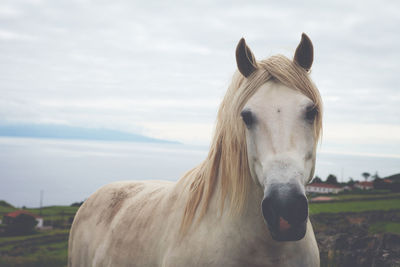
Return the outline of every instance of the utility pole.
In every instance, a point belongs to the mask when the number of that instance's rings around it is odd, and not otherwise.
[[[344,181],[344,169],[342,166],[341,171],[341,183],[345,182]]]

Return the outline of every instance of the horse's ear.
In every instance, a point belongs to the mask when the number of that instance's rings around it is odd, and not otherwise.
[[[307,71],[309,71],[311,68],[313,61],[313,46],[311,41],[309,37],[304,33],[302,33],[302,36],[301,41],[297,48],[295,52],[294,59],[294,61]]]
[[[257,69],[257,64],[254,56],[249,47],[247,46],[244,38],[241,38],[237,46],[236,51],[236,60],[238,69],[243,76],[248,77]]]

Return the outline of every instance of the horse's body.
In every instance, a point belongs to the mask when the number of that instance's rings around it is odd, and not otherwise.
[[[105,186],[88,198],[78,212],[74,220],[70,235],[68,265],[73,266],[227,266],[319,266],[319,253],[312,227],[306,214],[306,219],[295,223],[290,216],[284,214],[277,216],[285,223],[271,221],[266,217],[269,195],[266,188],[274,187],[264,185],[264,178],[259,178],[258,160],[253,162],[253,142],[236,142],[218,129],[208,159],[199,166],[189,172],[176,183],[155,181],[137,182],[118,182]],[[279,153],[280,147],[273,147],[271,154],[279,155],[279,159],[273,158],[278,164],[272,164],[270,168],[275,170],[267,174],[269,184],[276,180],[276,173],[292,177],[302,173],[299,183],[304,185],[313,173],[315,154],[315,146],[307,150],[303,165],[293,164],[297,168],[292,174],[290,162],[296,160],[297,150],[284,145],[286,153]],[[280,101],[275,92],[283,92],[292,106],[310,101],[307,97],[291,89],[280,88],[276,81],[269,80],[260,90],[259,97],[264,94],[275,101]],[[257,101],[250,97],[240,108],[248,102],[253,112],[258,110]],[[242,187],[239,183],[231,183],[235,177],[244,178]],[[270,133],[268,138],[273,140],[284,135],[282,128],[276,138]],[[243,129],[242,139],[252,140],[252,133],[248,132],[245,137]],[[240,72],[246,77],[247,72],[238,63]],[[239,207],[237,200],[241,193],[244,197]],[[309,126],[298,124],[298,131]],[[293,179],[289,178],[285,184],[294,184]],[[236,146],[242,147],[237,150],[240,156],[233,152]],[[303,148],[289,140],[291,146]],[[228,98],[222,105],[227,105],[232,100]],[[282,106],[282,113],[289,110]],[[222,112],[228,112],[230,108],[224,108]],[[280,242],[283,240],[296,240],[288,242]],[[248,121],[244,120],[249,129]],[[235,127],[227,130],[234,131]]]
[[[271,239],[259,209],[259,203],[263,193],[253,199],[254,203],[250,204],[243,214],[234,220],[224,214],[219,216],[217,200],[213,200],[206,215],[196,227],[196,231],[190,231],[180,240],[179,228],[184,208],[184,201],[188,193],[180,183],[150,182],[116,182],[100,189],[87,200],[77,214],[72,235],[70,241],[70,266],[210,266],[317,266],[319,262],[318,250],[311,225],[309,222],[306,237],[300,241],[292,242],[278,242]]]

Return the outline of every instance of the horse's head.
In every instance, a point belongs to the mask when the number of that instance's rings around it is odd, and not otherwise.
[[[243,86],[248,86],[257,79],[260,71],[269,72],[270,77],[256,89],[253,95],[249,97],[241,112],[241,117],[245,126],[248,162],[251,175],[255,182],[261,186],[264,194],[261,206],[262,213],[273,239],[280,241],[293,241],[302,239],[305,235],[308,216],[308,205],[305,193],[305,184],[313,177],[315,161],[315,149],[321,123],[321,106],[319,93],[308,77],[308,72],[311,67],[313,59],[313,47],[309,38],[304,33],[302,39],[295,53],[294,59],[285,65],[275,67],[272,59],[257,62],[243,39],[239,42],[236,52],[236,58],[239,71],[245,77]]]

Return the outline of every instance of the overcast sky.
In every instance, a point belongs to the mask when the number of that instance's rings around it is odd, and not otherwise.
[[[259,60],[279,52],[292,57],[302,32],[306,32],[314,42],[315,54],[312,76],[322,94],[325,108],[324,135],[321,151],[374,155],[400,158],[400,51],[400,3],[396,1],[301,1],[222,1],[81,1],[1,0],[0,8],[0,124],[18,123],[63,124],[82,127],[98,127],[138,133],[154,137],[179,141],[186,144],[205,145],[209,144],[218,106],[236,68],[234,52],[238,41],[243,35]]]
[[[314,43],[315,55],[312,77],[320,90],[324,101],[324,133],[318,156],[316,173],[322,177],[333,173],[345,179],[351,176],[360,180],[361,171],[379,172],[382,176],[400,172],[400,1],[394,1],[200,1],[82,1],[0,0],[0,125],[15,124],[52,124],[116,130],[176,141],[187,145],[180,147],[140,144],[118,144],[0,138],[0,178],[3,184],[0,188],[0,198],[19,205],[36,206],[40,190],[45,190],[45,204],[66,204],[84,199],[100,186],[115,180],[161,178],[176,180],[182,173],[200,162],[206,154],[211,137],[218,107],[236,69],[235,48],[240,38],[244,36],[258,60],[281,52],[291,58],[303,32],[307,33]]]

